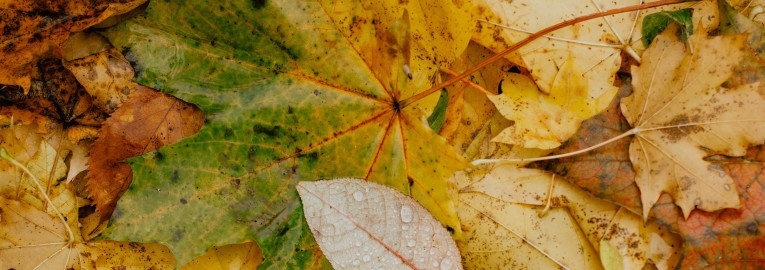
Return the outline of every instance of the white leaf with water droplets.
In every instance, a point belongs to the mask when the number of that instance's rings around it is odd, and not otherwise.
[[[304,213],[308,224],[321,249],[335,269],[462,269],[460,254],[451,236],[431,214],[415,201],[393,189],[377,184],[349,178],[334,180],[298,183],[297,188],[303,203]]]

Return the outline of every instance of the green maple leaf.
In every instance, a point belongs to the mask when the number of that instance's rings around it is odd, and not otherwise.
[[[305,223],[295,187],[297,181],[347,177],[356,177],[388,185],[415,198],[443,223],[459,232],[459,224],[446,180],[452,172],[467,165],[443,139],[429,129],[423,113],[438,97],[404,106],[398,102],[430,87],[439,65],[451,61],[467,46],[472,22],[464,6],[438,1],[380,1],[372,3],[317,1],[234,1],[222,3],[193,0],[185,1],[152,2],[145,14],[105,33],[114,45],[127,51],[127,57],[136,63],[138,81],[196,104],[207,113],[207,123],[197,135],[149,154],[129,160],[134,173],[133,183],[121,199],[104,237],[146,242],[156,241],[169,244],[181,264],[211,246],[240,242],[253,237],[263,249],[266,261],[263,268],[312,268],[322,263],[320,253]]]

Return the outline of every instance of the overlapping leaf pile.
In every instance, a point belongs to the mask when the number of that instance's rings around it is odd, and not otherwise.
[[[379,265],[413,268],[457,269],[459,257],[449,234],[455,239],[467,269],[523,268],[624,269],[720,266],[726,268],[762,266],[763,201],[759,187],[762,145],[765,135],[762,47],[762,3],[757,1],[697,1],[615,14],[569,25],[543,36],[533,34],[544,27],[595,12],[634,5],[633,1],[575,1],[551,10],[549,2],[476,0],[346,1],[171,1],[153,1],[132,12],[136,16],[108,29],[70,34],[92,26],[109,27],[145,1],[117,1],[91,4],[25,1],[0,5],[2,24],[0,91],[0,144],[18,164],[0,161],[0,267],[33,268],[39,265],[85,269],[137,266],[192,269],[271,269],[366,268]],[[537,39],[443,90],[432,86],[531,36]],[[674,15],[695,33],[682,32],[670,21],[659,27],[642,23],[649,13],[690,8]],[[647,49],[641,33],[659,34]],[[357,178],[393,188],[348,179],[299,183],[334,178]],[[513,163],[470,166],[468,159],[477,163]]]

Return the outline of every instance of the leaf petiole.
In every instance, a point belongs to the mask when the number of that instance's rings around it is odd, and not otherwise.
[[[504,159],[482,159],[474,160],[471,164],[476,165],[494,163],[521,163],[539,161],[550,160],[568,157],[584,153],[601,147],[624,138],[638,133],[644,131],[642,128],[636,127],[624,133],[610,139],[589,147],[572,152],[557,155],[541,157],[533,158],[526,158]]]

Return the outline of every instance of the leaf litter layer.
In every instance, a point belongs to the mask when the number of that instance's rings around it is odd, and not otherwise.
[[[449,62],[466,46],[469,38],[469,17],[462,6],[434,1],[412,1],[407,5],[384,1],[364,6],[358,3],[293,2],[284,3],[237,1],[221,5],[200,1],[151,3],[144,15],[105,33],[117,47],[130,48],[127,57],[137,63],[138,81],[198,105],[208,116],[206,124],[198,134],[176,144],[129,161],[134,173],[133,183],[120,201],[111,225],[105,232],[105,238],[169,243],[180,264],[203,252],[205,248],[255,238],[264,250],[265,268],[304,268],[324,263],[317,247],[302,219],[302,212],[294,187],[297,181],[344,177],[356,177],[388,185],[416,199],[439,220],[459,234],[460,227],[446,181],[451,173],[467,165],[447,143],[428,128],[422,112],[430,106],[427,100],[402,107],[397,102],[429,87],[439,64]]]

